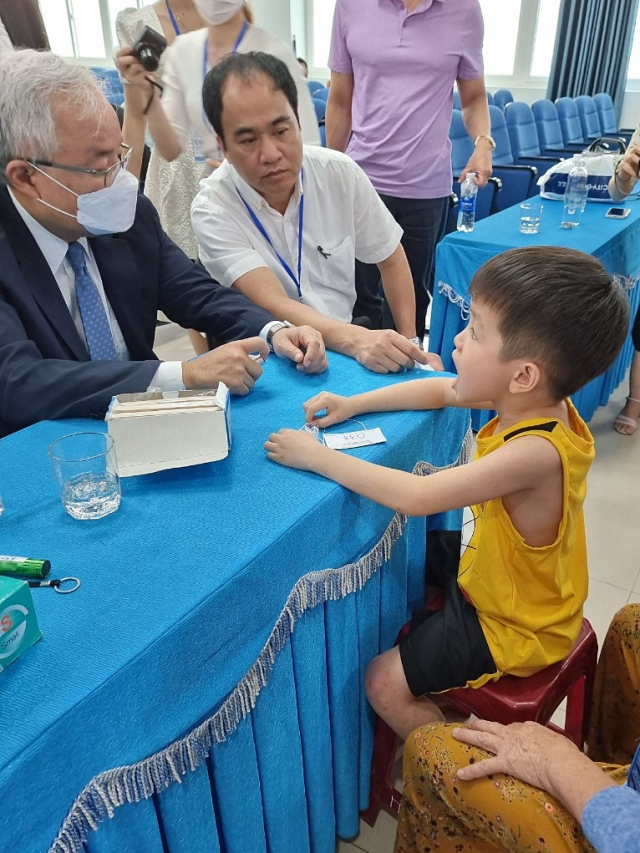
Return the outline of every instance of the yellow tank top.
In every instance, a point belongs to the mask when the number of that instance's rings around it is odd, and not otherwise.
[[[588,592],[588,574],[583,512],[587,473],[595,456],[594,441],[587,427],[568,400],[571,429],[559,421],[541,418],[523,421],[508,430],[494,434],[497,418],[490,421],[477,435],[477,459],[522,436],[537,435],[551,441],[561,457],[563,473],[563,512],[556,539],[552,544],[542,547],[529,546],[515,528],[500,498],[466,508],[464,516],[461,556],[458,574],[459,585],[478,612],[480,623],[498,670],[498,675],[481,677],[468,685],[477,687],[506,673],[527,676],[567,656],[576,642],[582,620],[582,608]]]

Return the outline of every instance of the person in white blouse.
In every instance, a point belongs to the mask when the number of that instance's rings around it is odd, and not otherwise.
[[[292,322],[310,323],[322,333],[328,348],[345,353],[375,372],[396,371],[435,359],[423,353],[415,336],[415,299],[410,271],[400,240],[403,232],[383,205],[366,175],[347,155],[322,148],[303,146],[297,117],[296,87],[286,65],[274,56],[259,52],[226,56],[207,76],[203,90],[204,107],[226,159],[222,165],[203,183],[192,207],[192,221],[202,263],[219,282],[243,293],[259,305]],[[351,324],[355,295],[355,257],[378,264],[397,330],[371,330]]]
[[[125,90],[126,110],[146,114],[149,130],[156,146],[165,159],[171,161],[178,157],[191,136],[194,143],[196,158],[201,160],[204,170],[206,158],[216,164],[222,159],[215,134],[203,110],[201,90],[205,74],[227,54],[261,50],[278,56],[287,64],[296,82],[300,106],[301,122],[305,142],[319,144],[319,129],[308,87],[292,50],[283,41],[247,21],[244,0],[193,0],[194,7],[209,27],[178,36],[166,51],[162,79],[162,98],[158,97],[151,76],[126,46],[119,52],[117,58],[118,69],[124,81],[137,89],[136,96]]]
[[[169,163],[153,145],[145,179],[144,192],[157,209],[164,231],[190,258],[197,259],[197,243],[192,231],[188,213],[202,174],[202,164],[196,163],[192,142],[188,138],[180,155]],[[132,46],[145,25],[163,35],[169,45],[180,35],[203,28],[204,24],[191,0],[159,0],[153,4],[140,8],[132,7],[121,10],[116,17],[116,31],[120,46]],[[139,179],[145,136],[146,120],[139,110],[129,104],[126,92],[125,97],[123,140],[132,147],[133,151],[129,168]],[[158,75],[161,81],[164,71],[165,52],[160,59]]]

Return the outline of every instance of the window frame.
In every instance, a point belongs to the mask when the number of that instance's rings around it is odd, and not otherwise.
[[[67,21],[74,53],[72,57],[65,54],[65,58],[71,58],[88,67],[115,68],[114,53],[119,46],[112,36],[112,24],[108,0],[98,0],[102,33],[105,49],[105,57],[91,57],[80,55],[78,47],[78,38],[75,25],[75,18],[73,10],[73,0],[64,0],[67,12]],[[129,6],[140,8],[147,4],[145,0],[129,0]],[[76,0],[77,3],[83,0]]]

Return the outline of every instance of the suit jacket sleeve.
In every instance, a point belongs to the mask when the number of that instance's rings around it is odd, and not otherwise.
[[[53,278],[35,242],[3,191],[0,197],[0,278],[0,436],[42,420],[76,417],[103,417],[114,394],[146,391],[159,365],[152,348],[158,309],[163,310],[170,319],[185,327],[193,327],[226,341],[257,335],[265,324],[275,319],[241,295],[216,284],[199,264],[195,264],[163,233],[153,205],[140,196],[137,219],[127,233],[90,240],[108,298],[116,316],[129,351],[131,361],[90,361]]]

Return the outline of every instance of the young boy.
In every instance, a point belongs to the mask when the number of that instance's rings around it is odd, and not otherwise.
[[[455,339],[456,378],[426,378],[347,398],[322,392],[304,404],[307,421],[322,428],[367,412],[452,406],[495,409],[498,415],[478,433],[476,458],[470,464],[422,477],[376,465],[327,448],[306,433],[283,429],[264,444],[269,458],[287,466],[316,472],[392,509],[413,516],[466,507],[462,552],[456,576],[445,581],[445,609],[432,613],[397,646],[373,660],[367,674],[366,692],[374,709],[402,738],[419,725],[444,718],[436,703],[426,695],[461,686],[477,687],[508,672],[525,677],[565,657],[577,640],[588,583],[582,507],[586,492],[586,476],[594,456],[594,438],[567,398],[613,363],[627,335],[630,308],[622,288],[593,257],[570,249],[544,246],[511,250],[491,259],[478,270],[469,286],[472,300],[469,325]]]

